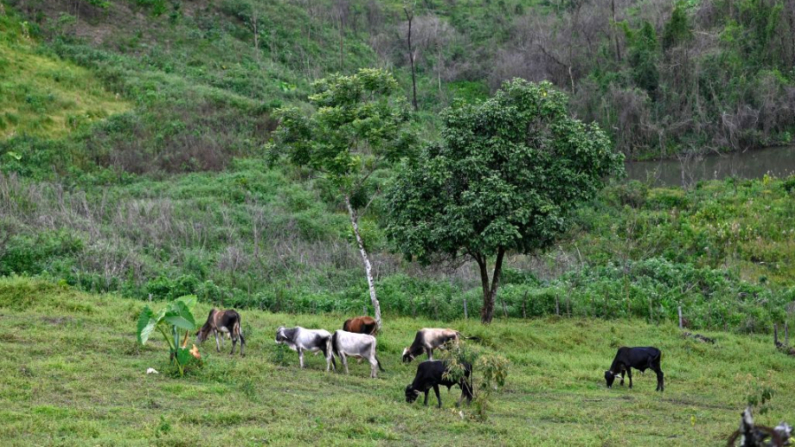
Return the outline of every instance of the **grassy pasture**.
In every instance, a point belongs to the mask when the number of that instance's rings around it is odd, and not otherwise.
[[[470,421],[471,410],[464,408],[463,418],[453,406],[459,391],[442,392],[444,409],[405,404],[403,390],[416,371],[416,363],[406,366],[400,363],[400,353],[419,327],[442,325],[429,319],[387,318],[377,349],[385,370],[377,380],[368,379],[369,365],[351,362],[351,375],[325,373],[322,357],[308,356],[306,370],[298,370],[296,353],[280,353],[272,338],[278,324],[337,329],[344,319],[342,315],[297,315],[242,311],[243,325],[248,341],[246,358],[215,353],[211,341],[201,347],[206,366],[181,380],[168,375],[166,346],[156,338],[146,347],[137,347],[133,328],[143,303],[108,295],[90,295],[49,283],[17,278],[0,279],[0,375],[0,437],[5,445],[295,445],[299,444],[348,445],[401,444],[434,445],[721,445],[721,440],[738,425],[738,417],[748,393],[765,384],[776,391],[771,412],[757,417],[757,423],[772,425],[781,420],[795,421],[791,380],[795,360],[774,351],[769,337],[743,336],[718,332],[707,333],[718,340],[714,346],[683,339],[674,326],[652,326],[636,320],[607,322],[582,319],[506,320],[484,327],[472,320],[451,322],[449,326],[477,336],[512,362],[506,387],[495,396],[488,422]],[[666,393],[654,393],[654,373],[636,374],[635,389],[605,389],[602,377],[618,345],[655,345],[662,348]],[[201,304],[195,313],[203,318],[210,308]],[[148,366],[161,371],[160,375],[145,375]]]

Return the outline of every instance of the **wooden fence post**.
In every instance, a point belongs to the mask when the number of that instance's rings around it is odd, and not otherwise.
[[[649,319],[651,324],[655,323],[654,322],[653,316],[653,312],[652,299],[650,295],[649,299],[648,304],[649,302]]]
[[[464,315],[465,319],[468,319],[467,303],[467,299],[465,297],[463,300]]]
[[[777,348],[780,344],[778,340],[778,336],[777,325],[778,324],[774,323],[774,344]]]
[[[683,323],[682,310],[681,306],[678,306],[679,327],[681,330],[683,327]]]
[[[502,304],[504,316],[506,318],[508,317],[506,303],[505,305],[504,297],[500,297]]]
[[[788,336],[788,323],[786,320],[784,324],[785,334],[785,346],[789,347]]]
[[[556,315],[558,316],[560,315],[559,298],[556,294],[555,298],[556,310]]]
[[[523,318],[526,319],[526,301],[528,293],[527,291],[526,291],[523,298],[522,305],[522,310]]]

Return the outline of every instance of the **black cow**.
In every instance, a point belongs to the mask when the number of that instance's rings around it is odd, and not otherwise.
[[[622,373],[626,372],[626,374],[629,379],[629,388],[632,388],[631,367],[643,372],[647,369],[655,371],[657,378],[657,386],[656,391],[664,391],[664,376],[660,367],[661,353],[659,349],[652,347],[620,347],[609,370],[605,371],[605,377],[607,385],[610,389],[617,375],[620,379],[620,383],[623,387],[624,381]]]
[[[449,371],[446,362],[429,360],[421,363],[418,366],[416,375],[412,384],[408,385],[405,390],[406,400],[409,403],[413,403],[422,391],[425,394],[424,405],[428,405],[429,391],[432,387],[437,397],[439,409],[442,405],[439,390],[439,385],[447,386],[449,391],[452,386],[458,384],[462,391],[462,394],[458,401],[457,405],[459,405],[465,396],[469,404],[473,400],[472,387],[470,378],[472,369],[470,363],[463,363],[466,375],[456,382],[444,376]]]

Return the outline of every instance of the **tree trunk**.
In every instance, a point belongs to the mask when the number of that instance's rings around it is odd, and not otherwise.
[[[343,21],[343,14],[341,9],[339,9],[339,72],[342,73],[344,64],[343,51],[344,38]]]
[[[412,47],[411,42],[411,33],[413,17],[413,12],[410,14],[407,8],[403,8],[408,22],[407,44],[412,76],[412,86],[413,90],[412,103],[414,110],[417,112],[418,108],[416,86],[416,78],[415,71],[414,56]]]
[[[376,293],[372,271],[372,267],[360,234],[358,224],[358,217],[356,212],[353,208],[350,201],[350,196],[346,194],[345,197],[345,203],[349,212],[349,215],[359,249],[365,268],[371,301],[374,308],[374,315],[376,322],[378,331],[380,332],[382,327],[381,312],[380,305]]]
[[[481,322],[488,325],[493,319],[494,311],[501,273],[502,264],[505,252],[501,247],[498,252],[490,285],[487,267],[486,256],[478,256],[476,259],[480,269],[484,300],[483,307],[481,313]]]
[[[618,32],[618,25],[616,19],[615,0],[611,0],[612,19],[613,21],[611,28],[614,39],[615,45],[615,50],[616,62],[619,63],[621,62],[621,57],[619,41]]]

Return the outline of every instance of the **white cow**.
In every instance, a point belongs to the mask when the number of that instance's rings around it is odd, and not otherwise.
[[[366,359],[371,365],[371,378],[377,378],[377,368],[384,371],[376,355],[376,338],[370,335],[354,333],[341,330],[336,330],[332,336],[331,343],[333,355],[339,356],[344,366],[346,374],[349,374],[346,356]]]
[[[291,349],[298,352],[300,368],[304,368],[304,351],[317,352],[318,351],[322,352],[326,361],[327,367],[326,371],[329,371],[332,363],[334,363],[334,370],[336,366],[331,350],[331,335],[328,331],[320,329],[308,329],[298,326],[294,328],[288,329],[282,326],[277,329],[276,336],[276,344],[285,344]]]

